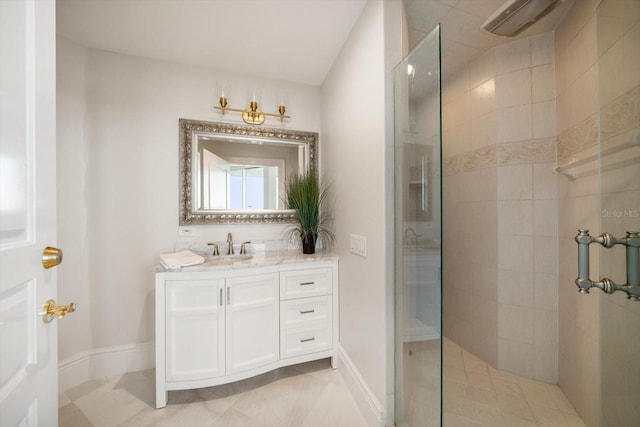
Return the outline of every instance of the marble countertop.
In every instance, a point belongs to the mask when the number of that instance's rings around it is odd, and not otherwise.
[[[303,254],[298,250],[281,250],[277,251],[268,251],[251,253],[252,258],[245,260],[239,260],[227,259],[223,256],[219,258],[208,256],[204,263],[196,265],[174,269],[168,269],[158,264],[153,270],[153,272],[191,272],[232,269],[242,269],[267,266],[285,264],[292,264],[305,262],[318,262],[338,260],[338,256],[329,252],[319,252],[309,255]]]

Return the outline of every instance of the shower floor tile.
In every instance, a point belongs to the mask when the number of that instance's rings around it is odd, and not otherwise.
[[[495,369],[449,340],[445,338],[443,348],[444,359],[443,386],[443,409],[444,427],[473,426],[498,427],[584,427],[585,425],[559,387],[510,374]]]

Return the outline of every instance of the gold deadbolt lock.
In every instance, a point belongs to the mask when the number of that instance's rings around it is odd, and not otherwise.
[[[42,260],[43,268],[48,269],[54,267],[58,265],[62,262],[63,258],[63,254],[62,250],[57,248],[51,247],[46,247],[43,251]]]
[[[54,300],[50,299],[51,300],[46,301],[43,307],[44,310],[43,315],[43,319],[44,323],[49,323],[55,318],[62,318],[68,314],[76,310],[76,304],[72,302],[67,306],[57,306]]]

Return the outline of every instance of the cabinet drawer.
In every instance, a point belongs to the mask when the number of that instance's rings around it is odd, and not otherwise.
[[[319,268],[315,269],[310,269],[280,272],[280,296],[281,300],[314,296],[327,295],[332,293],[332,270],[329,268]]]
[[[332,303],[331,296],[325,295],[326,296],[312,297],[283,301],[280,303],[282,334],[289,330],[304,328],[304,329],[323,328],[330,327],[332,315]]]
[[[311,329],[307,328],[293,329],[286,330],[281,338],[281,357],[286,358],[298,356],[330,349],[332,344],[331,326],[328,327]]]

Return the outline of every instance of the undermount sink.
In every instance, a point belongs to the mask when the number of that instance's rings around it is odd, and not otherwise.
[[[229,264],[237,263],[247,261],[253,258],[253,254],[235,254],[231,255],[204,255],[206,265]]]

